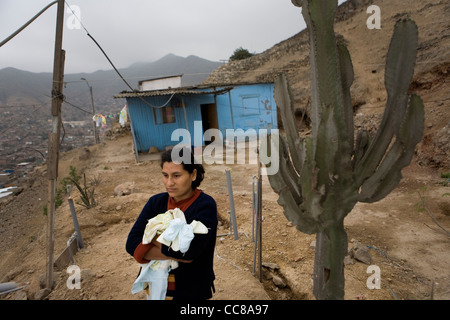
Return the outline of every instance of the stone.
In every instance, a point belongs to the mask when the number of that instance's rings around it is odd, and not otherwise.
[[[370,265],[372,264],[372,258],[367,247],[367,246],[355,241],[353,248],[350,251],[350,257],[360,262]]]
[[[274,270],[278,270],[279,268],[279,266],[275,263],[271,263],[263,262],[262,265],[263,267],[268,268]]]
[[[272,279],[272,280],[275,285],[276,286],[280,288],[282,288],[286,287],[286,283],[284,282],[282,278],[276,275],[274,275]]]
[[[346,255],[344,258],[344,265],[348,265],[353,264],[355,263],[354,259],[351,259],[353,258],[349,256],[351,255]]]
[[[81,281],[88,281],[92,279],[96,278],[96,274],[94,273],[89,269],[82,269],[80,275]]]
[[[42,289],[46,288],[46,274],[44,273],[45,274],[41,274],[39,277],[39,287]]]
[[[132,193],[135,187],[135,185],[134,181],[128,181],[116,186],[114,189],[114,193],[119,196],[121,196],[128,195]]]
[[[45,300],[51,292],[51,290],[47,288],[45,288],[40,290],[35,294],[34,299],[37,300]]]

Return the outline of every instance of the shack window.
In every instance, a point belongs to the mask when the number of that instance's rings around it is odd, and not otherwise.
[[[173,107],[164,107],[158,109],[154,108],[153,111],[154,112],[155,124],[160,124],[175,123],[175,115]]]

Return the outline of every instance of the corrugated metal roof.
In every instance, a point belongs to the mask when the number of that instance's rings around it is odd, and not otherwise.
[[[173,88],[161,90],[139,91],[129,92],[131,91],[124,91],[113,97],[116,98],[120,98],[143,97],[147,97],[169,95],[187,95],[210,94],[221,94],[225,92],[230,91],[233,87],[229,87],[218,90],[216,90],[216,87],[181,87],[179,88]]]
[[[182,77],[183,75],[184,74],[179,74],[177,75],[172,75],[156,77],[148,79],[142,80],[141,79],[138,83],[140,84],[144,82],[156,80],[171,78],[178,77]]]

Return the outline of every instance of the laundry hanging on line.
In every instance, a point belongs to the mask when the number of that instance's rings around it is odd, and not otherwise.
[[[120,123],[122,127],[124,127],[127,121],[127,105],[125,105],[119,113],[119,123]]]
[[[95,122],[97,127],[99,127],[106,128],[107,126],[107,121],[106,123],[107,118],[114,118],[119,117],[119,123],[120,123],[122,127],[124,127],[127,121],[127,105],[125,105],[119,113],[108,115],[99,114],[95,114],[93,117],[93,121]]]

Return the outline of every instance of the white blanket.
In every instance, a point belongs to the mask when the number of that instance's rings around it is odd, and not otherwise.
[[[172,209],[149,220],[146,226],[143,237],[142,244],[149,244],[157,234],[158,236],[157,241],[170,247],[173,251],[187,252],[194,237],[194,234],[207,234],[208,230],[204,224],[198,221],[194,220],[189,224],[187,224],[184,214],[179,208]],[[150,300],[164,300],[166,295],[169,271],[178,267],[178,262],[174,260],[151,260],[149,263],[141,265],[141,273],[134,283],[131,291],[133,295],[149,287]]]

